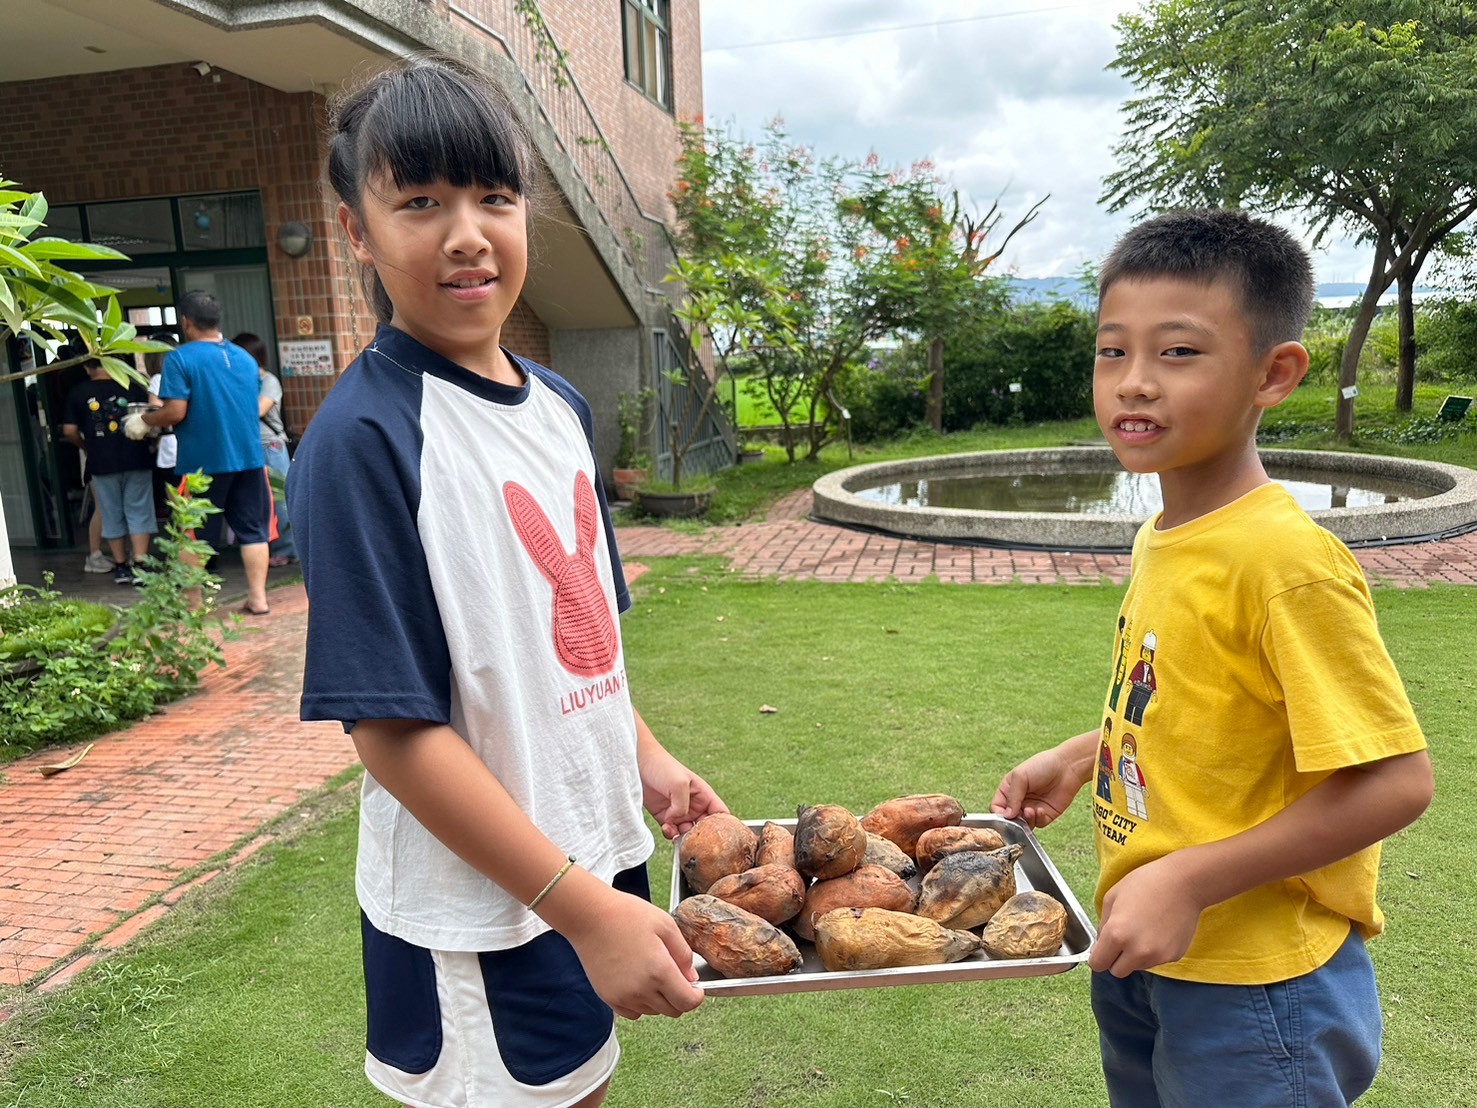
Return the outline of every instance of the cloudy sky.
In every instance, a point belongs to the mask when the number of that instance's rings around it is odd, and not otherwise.
[[[746,137],[757,138],[768,119],[781,115],[792,138],[822,153],[861,157],[874,149],[885,162],[905,165],[925,157],[935,162],[944,178],[985,209],[999,195],[1008,225],[1042,196],[1052,196],[1036,220],[1013,241],[1003,261],[1022,277],[1070,275],[1085,262],[1098,260],[1131,222],[1130,214],[1111,214],[1097,203],[1103,177],[1116,167],[1111,150],[1122,127],[1118,109],[1131,90],[1119,75],[1104,69],[1115,55],[1114,17],[1139,5],[1133,0],[909,0],[701,0],[705,109],[708,121],[730,123]],[[1319,281],[1365,281],[1371,257],[1364,248],[1340,241],[1314,253]],[[1277,218],[1302,234],[1295,220]]]

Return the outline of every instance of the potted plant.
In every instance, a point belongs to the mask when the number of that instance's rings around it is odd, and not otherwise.
[[[649,480],[639,485],[638,496],[641,507],[647,514],[659,518],[693,518],[705,514],[710,506],[715,489],[713,485],[707,484],[696,487],[690,486],[678,487],[670,482]]]
[[[741,441],[739,447],[738,461],[740,465],[762,462],[765,456],[764,444],[759,441],[750,439]]]
[[[644,448],[644,431],[647,423],[646,415],[653,393],[651,389],[644,389],[634,394],[622,393],[618,399],[619,442],[611,473],[612,481],[619,499],[629,501],[636,497],[638,486],[649,477],[650,460]]]

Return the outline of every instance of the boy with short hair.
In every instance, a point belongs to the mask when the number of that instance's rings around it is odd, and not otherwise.
[[[1312,304],[1312,274],[1307,254],[1286,232],[1238,211],[1171,212],[1134,228],[1118,243],[1102,269],[1094,402],[1099,425],[1126,470],[1159,474],[1164,507],[1137,535],[1112,659],[1140,659],[1132,697],[1119,676],[1100,727],[1027,759],[1003,778],[991,809],[1040,827],[1054,820],[1094,775],[1100,933],[1091,955],[1092,995],[1110,1101],[1117,1107],[1347,1105],[1370,1086],[1380,1057],[1379,999],[1364,942],[1384,927],[1375,899],[1380,840],[1417,819],[1432,798],[1432,777],[1423,737],[1379,634],[1364,574],[1343,544],[1309,519],[1283,487],[1270,481],[1255,449],[1258,418],[1298,387],[1309,359],[1298,341]]]
[[[151,475],[153,457],[148,443],[128,438],[122,429],[130,403],[143,402],[143,391],[115,382],[97,358],[83,363],[88,377],[68,391],[61,428],[62,437],[84,453],[97,518],[101,520],[100,538],[107,543],[112,559],[107,567],[117,585],[141,584],[134,570],[148,557],[150,542],[157,529],[153,508]],[[80,356],[84,348],[79,343],[66,348],[63,357]],[[84,567],[89,573],[98,571],[91,552]]]

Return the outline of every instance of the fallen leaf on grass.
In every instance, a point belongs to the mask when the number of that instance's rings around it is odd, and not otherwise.
[[[71,757],[59,763],[50,764],[39,767],[39,772],[44,776],[51,776],[63,772],[78,765],[93,747],[94,743],[90,743],[80,751]]]

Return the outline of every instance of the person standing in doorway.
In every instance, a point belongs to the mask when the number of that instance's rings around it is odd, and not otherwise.
[[[110,548],[114,583],[122,585],[136,584],[134,566],[147,558],[151,536],[156,532],[151,485],[152,455],[146,442],[133,441],[122,432],[130,401],[143,402],[142,393],[131,397],[129,389],[113,380],[98,359],[84,363],[89,378],[73,387],[67,395],[61,431],[64,438],[84,453],[96,517],[101,519],[101,538]],[[91,573],[94,562],[90,553],[86,569]],[[73,357],[83,352],[79,349],[66,354]],[[132,563],[125,542],[131,545]]]
[[[163,526],[171,514],[166,490],[172,482],[177,456],[177,442],[171,428],[163,428],[157,440],[153,487],[156,520]],[[148,376],[148,402],[154,408],[162,407],[163,403],[158,394],[162,379],[163,364],[166,352],[152,352],[144,355],[145,371]],[[166,344],[172,349],[179,344],[173,335],[155,333],[149,337],[154,341]]]
[[[247,331],[234,335],[231,341],[249,353],[259,366],[259,391],[258,406],[261,441],[268,469],[285,483],[290,464],[288,444],[281,404],[283,395],[282,383],[269,369],[266,343],[258,336]],[[284,566],[297,561],[295,548],[289,528],[284,491],[273,488],[272,495],[279,537],[270,543],[269,566]]]
[[[143,438],[154,427],[174,427],[177,443],[176,475],[201,471],[212,479],[205,496],[222,511],[207,517],[200,538],[219,550],[225,525],[229,525],[239,539],[248,595],[239,613],[258,617],[269,613],[266,590],[271,502],[263,471],[265,460],[258,432],[258,372],[255,360],[240,347],[226,341],[220,330],[221,310],[218,300],[206,292],[190,291],[175,306],[184,343],[165,357],[158,393],[163,407],[129,416],[125,427],[130,438]]]

